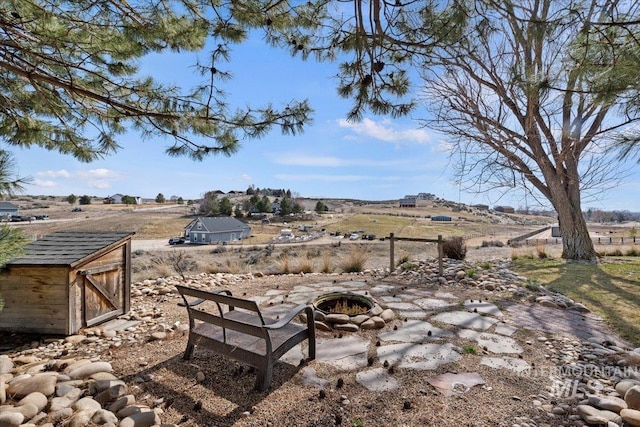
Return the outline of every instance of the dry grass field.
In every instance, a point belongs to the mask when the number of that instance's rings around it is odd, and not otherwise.
[[[248,239],[225,246],[208,246],[192,245],[168,246],[167,241],[170,237],[182,235],[184,227],[196,217],[197,205],[158,204],[151,202],[134,206],[103,204],[101,199],[93,199],[92,204],[82,206],[82,212],[72,212],[73,206],[60,197],[42,196],[22,196],[11,201],[19,206],[21,216],[47,214],[50,219],[10,224],[22,229],[26,236],[34,240],[51,232],[67,230],[86,231],[134,231],[132,272],[135,281],[162,276],[200,272],[259,273],[269,274],[280,273],[339,272],[349,268],[350,264],[360,262],[364,269],[387,268],[390,264],[389,243],[380,239],[393,233],[398,237],[434,239],[441,235],[445,238],[459,236],[464,238],[468,249],[467,258],[480,260],[515,257],[559,257],[561,245],[506,247],[493,245],[552,224],[553,218],[503,214],[480,210],[446,201],[423,201],[414,209],[400,209],[396,202],[363,202],[348,200],[323,200],[331,210],[321,215],[313,213],[303,218],[272,218],[269,224],[263,224],[260,218],[248,220],[253,235]],[[395,263],[437,256],[437,249],[435,243],[395,242]],[[292,229],[297,236],[305,233],[298,231],[300,225],[312,226],[310,233],[323,232],[321,237],[304,243],[284,244],[272,244],[283,228]],[[602,236],[629,235],[628,227],[601,225],[599,232]],[[355,231],[376,236],[374,240],[351,240],[332,236],[339,231],[343,236]],[[306,210],[311,211],[318,200],[300,199]],[[452,217],[450,222],[431,221],[436,214]],[[611,246],[604,246],[602,252],[616,250]]]

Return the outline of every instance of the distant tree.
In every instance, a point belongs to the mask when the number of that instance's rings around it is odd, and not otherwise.
[[[280,203],[280,213],[282,216],[286,216],[292,213],[293,211],[293,204],[290,198],[283,198],[281,202]]]
[[[136,200],[133,196],[125,195],[122,198],[122,203],[126,204],[127,205],[132,205],[136,204]]]
[[[320,213],[322,213],[328,211],[328,207],[321,201],[318,201],[316,204],[315,208],[315,212]]]
[[[0,269],[4,266],[7,261],[19,255],[23,252],[24,246],[28,243],[29,239],[23,234],[22,230],[18,228],[10,227],[6,224],[2,224],[0,227]]]
[[[255,193],[255,188],[253,184],[249,186],[246,191],[246,195],[254,195]]]
[[[200,206],[200,212],[207,216],[214,216],[220,214],[220,202],[217,195],[214,191],[210,191],[204,194],[203,200]]]
[[[66,199],[67,202],[72,205],[76,203],[77,199],[78,199],[76,195],[72,194],[70,194]]]
[[[304,210],[301,204],[297,202],[294,202],[292,208],[292,213],[296,214],[300,214],[304,212]]]
[[[15,177],[15,162],[10,153],[0,149],[0,198],[24,191],[22,185],[26,183],[28,179]]]
[[[231,216],[233,212],[233,206],[229,198],[225,196],[220,200],[219,207],[220,214],[228,216]]]
[[[161,204],[165,203],[166,200],[164,195],[161,193],[160,193],[156,196],[155,201],[155,202]]]
[[[290,199],[292,196],[291,190],[289,188],[286,192],[286,197]]]
[[[188,207],[189,206],[192,206],[194,202],[192,201],[194,200],[189,199],[187,202]]]
[[[241,207],[239,206],[241,205],[236,205],[234,211],[234,216],[237,218],[242,218],[243,216],[243,212]]]
[[[87,195],[84,195],[79,198],[79,204],[82,205],[87,205],[91,204],[91,197]]]
[[[256,206],[257,210],[260,212],[264,213],[271,212],[272,209],[270,200],[265,194],[258,202]]]
[[[184,204],[184,201],[182,197],[178,197],[177,202],[177,204]]]
[[[12,227],[4,224],[0,227],[0,268],[3,267],[6,261],[18,255],[22,252],[24,245],[28,244],[28,239],[23,234],[21,229]],[[26,180],[14,177],[14,165],[13,158],[6,152],[0,149],[0,200],[5,196],[12,195],[23,190],[22,185]]]

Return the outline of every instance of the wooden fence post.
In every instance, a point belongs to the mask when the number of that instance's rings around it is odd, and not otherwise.
[[[443,243],[442,235],[438,235],[438,240],[437,244],[438,250],[438,260],[439,276],[443,276]]]
[[[389,239],[390,243],[390,272],[391,274],[394,270],[394,233],[390,233]]]

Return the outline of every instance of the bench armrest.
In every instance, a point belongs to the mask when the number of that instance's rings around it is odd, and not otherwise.
[[[202,298],[199,298],[195,300],[188,303],[188,306],[192,307],[195,306],[196,306],[206,301],[206,300]],[[186,307],[187,305],[186,303],[184,302],[178,302],[177,305],[182,307]]]
[[[264,325],[264,328],[270,330],[280,329],[288,324],[298,315],[302,312],[306,310],[307,319],[313,319],[313,308],[309,305],[301,304],[294,308],[290,311],[281,319],[278,322]]]

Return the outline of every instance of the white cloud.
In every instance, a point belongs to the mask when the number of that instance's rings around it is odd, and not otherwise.
[[[61,170],[55,171],[51,170],[43,171],[38,171],[36,174],[37,177],[58,178],[70,178],[72,175],[67,171],[63,169]]]
[[[56,182],[55,182],[51,180],[44,180],[36,179],[33,181],[33,185],[37,187],[50,188],[56,187],[57,186]]]
[[[379,122],[376,122],[370,119],[366,118],[359,122],[350,122],[345,119],[341,119],[337,121],[338,125],[343,128],[349,129],[361,136],[374,138],[386,142],[391,142],[400,144],[405,143],[413,143],[424,144],[431,141],[431,136],[425,129],[396,129],[394,122],[389,119],[385,119]],[[345,138],[352,138],[352,135]]]
[[[97,189],[107,189],[111,188],[111,186],[110,182],[102,180],[93,180],[88,182],[89,187]]]
[[[107,179],[118,180],[123,179],[123,175],[119,172],[104,168],[98,168],[100,169],[95,169],[84,171],[77,172],[77,176],[88,179]]]

